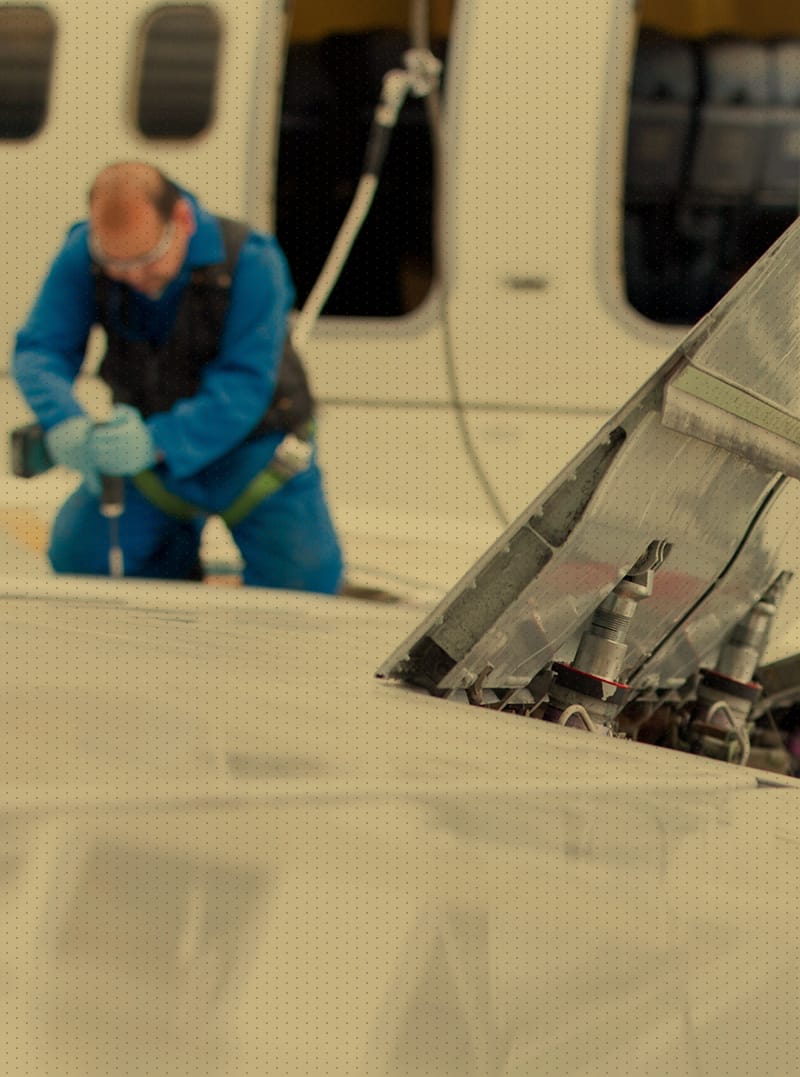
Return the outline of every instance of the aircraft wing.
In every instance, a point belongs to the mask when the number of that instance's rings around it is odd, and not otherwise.
[[[0,1001],[5,1072],[91,1077],[119,1074],[306,1077],[321,1072],[358,1077],[569,1075],[791,1072],[798,1046],[794,982],[800,954],[793,929],[800,853],[796,838],[800,782],[612,738],[595,738],[515,715],[484,711],[374,679],[378,658],[419,616],[413,608],[274,592],[63,578],[0,581],[4,723],[1,898],[5,924]]]

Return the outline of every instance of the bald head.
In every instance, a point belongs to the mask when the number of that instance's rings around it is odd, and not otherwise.
[[[118,227],[123,223],[127,211],[138,203],[150,204],[164,221],[168,220],[173,209],[180,196],[180,192],[176,185],[158,169],[148,163],[131,161],[112,164],[103,169],[96,177],[89,191],[89,205],[93,216],[107,220],[110,227]]]
[[[152,297],[157,297],[180,270],[195,223],[192,208],[175,184],[153,166],[142,162],[119,162],[106,167],[97,175],[89,191],[89,214],[93,253],[107,274]]]

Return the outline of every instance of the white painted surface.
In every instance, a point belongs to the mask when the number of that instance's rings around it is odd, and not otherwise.
[[[75,1073],[291,1075],[556,1074],[791,1072],[798,1045],[791,984],[800,954],[792,931],[799,855],[795,838],[799,782],[758,789],[758,773],[446,702],[374,680],[373,669],[418,614],[413,609],[276,593],[60,579],[22,587],[17,580],[0,580],[7,735],[0,825],[5,833],[0,905],[9,928],[3,959],[4,1050],[19,1072]]]

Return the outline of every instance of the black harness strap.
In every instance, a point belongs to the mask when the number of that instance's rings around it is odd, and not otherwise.
[[[138,408],[145,417],[169,410],[178,400],[192,397],[199,391],[205,366],[217,355],[230,301],[230,292],[240,251],[251,230],[242,222],[220,217],[219,222],[225,246],[225,262],[195,268],[183,294],[172,326],[162,326],[163,332],[149,337],[142,323],[137,326],[130,287],[103,274],[101,265],[93,263],[96,323],[104,328],[107,338],[107,349],[98,374],[110,386],[114,403],[126,403]],[[287,335],[272,400],[256,427],[249,433],[248,438],[270,431],[302,429],[314,414],[314,403],[303,366]]]

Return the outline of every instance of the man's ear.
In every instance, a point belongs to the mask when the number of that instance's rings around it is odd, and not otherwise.
[[[188,239],[196,230],[196,222],[194,213],[190,202],[185,198],[179,198],[175,204],[173,212],[173,218]]]

